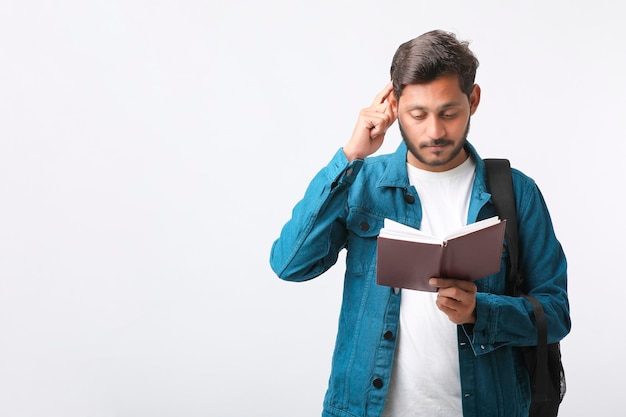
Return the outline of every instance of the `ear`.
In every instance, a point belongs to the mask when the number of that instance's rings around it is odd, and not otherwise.
[[[476,83],[473,87],[472,91],[469,98],[470,104],[470,114],[473,115],[477,109],[478,106],[480,102],[481,92],[480,86]]]

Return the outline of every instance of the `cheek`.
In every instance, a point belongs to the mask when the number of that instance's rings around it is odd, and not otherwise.
[[[467,119],[457,119],[459,120],[455,120],[451,123],[449,125],[447,129],[448,133],[454,136],[455,137],[462,137],[465,133],[467,126]]]

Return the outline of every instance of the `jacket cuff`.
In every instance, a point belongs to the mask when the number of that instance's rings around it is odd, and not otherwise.
[[[364,159],[357,159],[351,162],[349,162],[341,147],[335,154],[326,168],[326,170],[329,180],[332,181],[332,189],[339,185],[351,185],[354,181],[364,162]]]
[[[499,318],[499,310],[497,307],[497,297],[492,294],[486,293],[476,293],[476,323],[472,325],[463,325],[463,329],[467,336],[470,342],[475,355],[479,355],[491,352],[507,343],[495,342],[497,325]]]

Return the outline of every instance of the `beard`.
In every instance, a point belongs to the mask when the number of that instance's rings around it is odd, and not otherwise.
[[[438,167],[446,164],[456,158],[463,149],[467,141],[467,137],[469,133],[471,117],[468,120],[466,128],[462,138],[454,148],[448,158],[431,161],[427,161],[420,153],[420,148],[431,146],[437,146],[454,145],[454,141],[444,138],[438,138],[430,141],[430,142],[422,144],[415,144],[410,141],[399,119],[397,120],[401,136],[411,154],[422,164],[433,167]]]

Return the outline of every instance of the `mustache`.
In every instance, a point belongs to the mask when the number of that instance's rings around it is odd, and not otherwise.
[[[454,145],[454,142],[445,138],[439,138],[430,141],[426,143],[421,143],[420,146],[421,148],[428,147],[443,146],[450,145]]]

